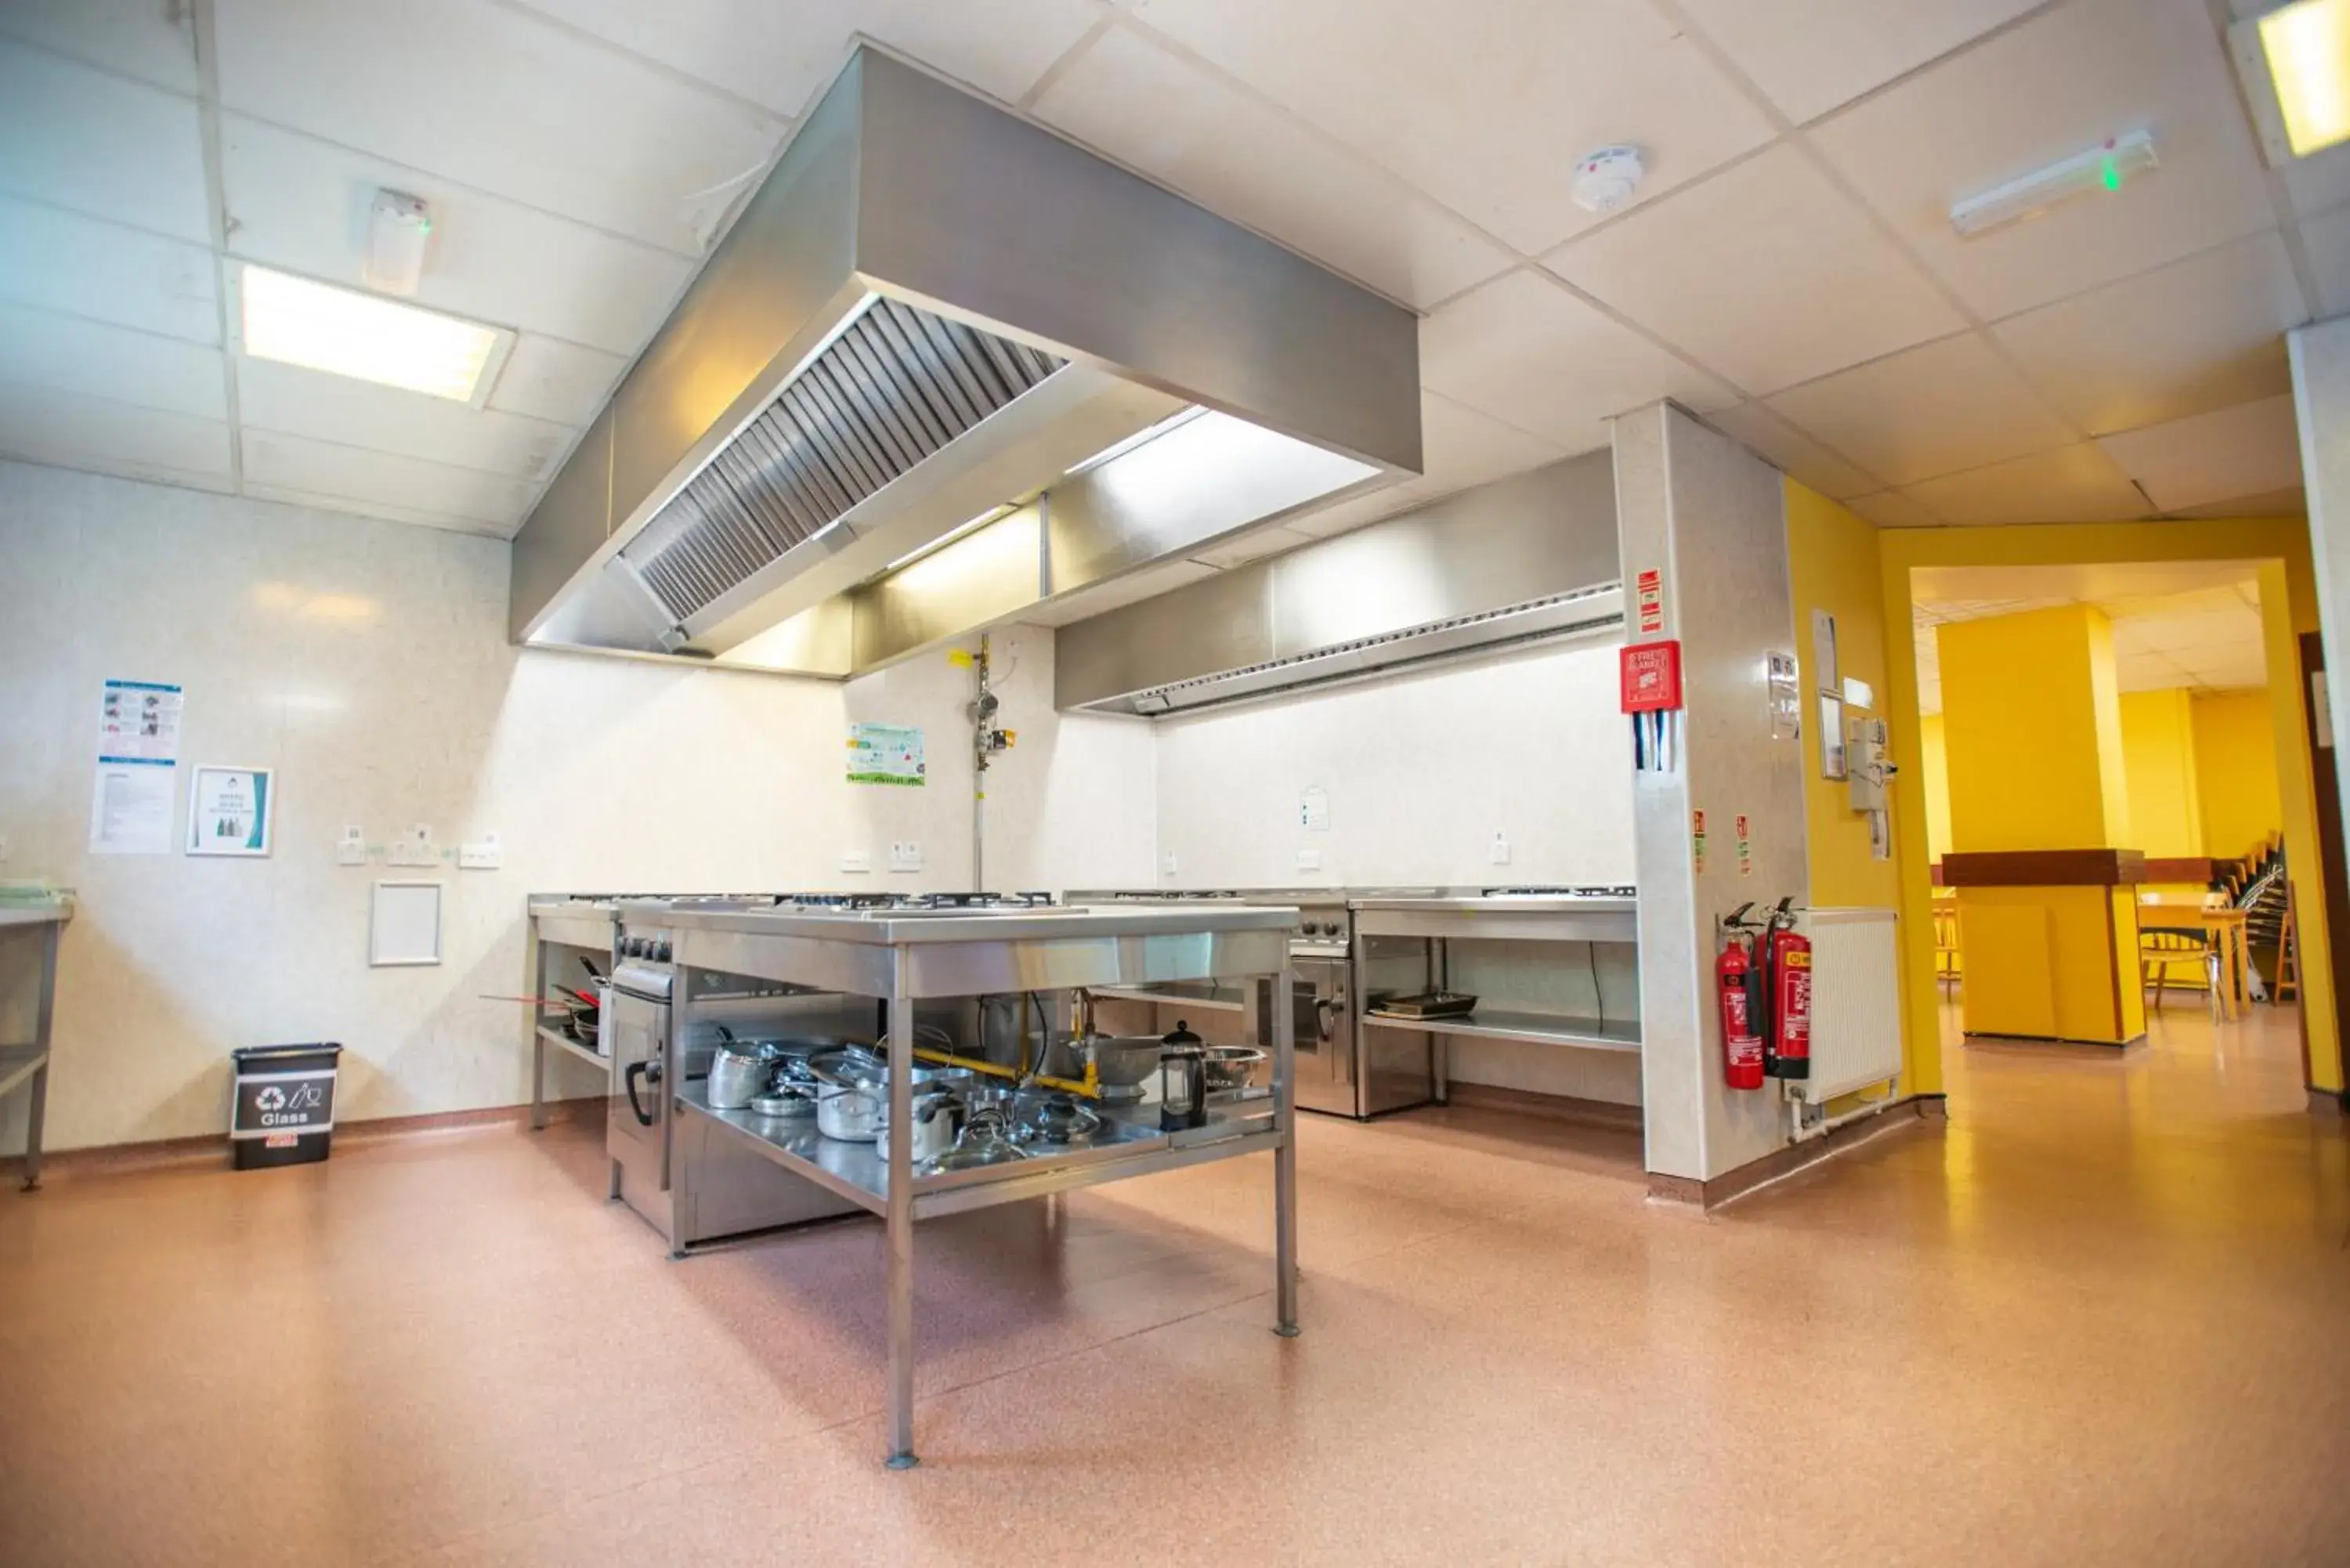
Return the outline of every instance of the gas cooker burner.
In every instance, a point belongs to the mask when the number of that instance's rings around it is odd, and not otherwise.
[[[1005,893],[985,892],[941,892],[910,896],[899,907],[939,909],[1009,908],[1017,909],[1051,907],[1055,901],[1053,895],[1047,892],[1026,891]]]
[[[1632,898],[1638,896],[1635,886],[1534,886],[1486,888],[1481,890],[1481,896],[1492,898],[1505,897],[1576,898]]]

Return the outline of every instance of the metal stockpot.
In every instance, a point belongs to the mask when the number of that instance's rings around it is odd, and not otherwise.
[[[955,1145],[966,1123],[968,1108],[962,1096],[950,1091],[934,1090],[916,1095],[913,1103],[911,1158],[918,1164],[935,1159]],[[874,1136],[877,1151],[886,1162],[889,1155],[889,1128],[886,1098]]]
[[[712,1055],[707,1084],[708,1101],[714,1110],[740,1110],[749,1107],[754,1100],[767,1092],[776,1060],[785,1053],[780,1043],[773,1041],[737,1041],[730,1038],[723,1042]]]

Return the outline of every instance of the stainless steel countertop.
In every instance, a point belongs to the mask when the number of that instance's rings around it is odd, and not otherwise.
[[[76,906],[73,898],[66,897],[46,905],[0,905],[0,928],[34,926],[67,923],[73,918]]]
[[[1482,913],[1511,916],[1577,913],[1604,914],[1636,913],[1638,907],[1637,898],[1499,895],[1495,896],[1382,897],[1349,899],[1350,909],[1471,915]]]
[[[891,947],[972,942],[1012,942],[1295,929],[1296,909],[1214,900],[1180,906],[1064,906],[990,912],[959,909],[932,912],[888,910],[869,914],[801,909],[733,910],[681,909],[656,900],[623,902],[619,908],[623,921],[664,929],[698,929]]]

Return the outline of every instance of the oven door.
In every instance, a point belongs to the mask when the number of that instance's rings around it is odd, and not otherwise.
[[[1295,1040],[1295,1102],[1302,1108],[1350,1116],[1355,1115],[1353,1022],[1348,980],[1350,966],[1343,947],[1319,951],[1300,947],[1291,950],[1293,978],[1290,998]],[[1273,1049],[1273,1013],[1262,1004],[1275,981],[1260,981],[1257,1038],[1262,1049]]]

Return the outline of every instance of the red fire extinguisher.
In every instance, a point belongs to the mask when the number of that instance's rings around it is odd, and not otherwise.
[[[1752,983],[1756,976],[1749,937],[1732,930],[1717,960],[1717,980],[1727,1083],[1732,1089],[1757,1090],[1764,1085],[1764,1044],[1756,1025]]]
[[[1772,1032],[1770,1073],[1787,1081],[1809,1078],[1812,1002],[1812,940],[1794,929],[1794,918],[1784,900],[1772,915],[1766,942],[1765,964],[1771,998]]]

